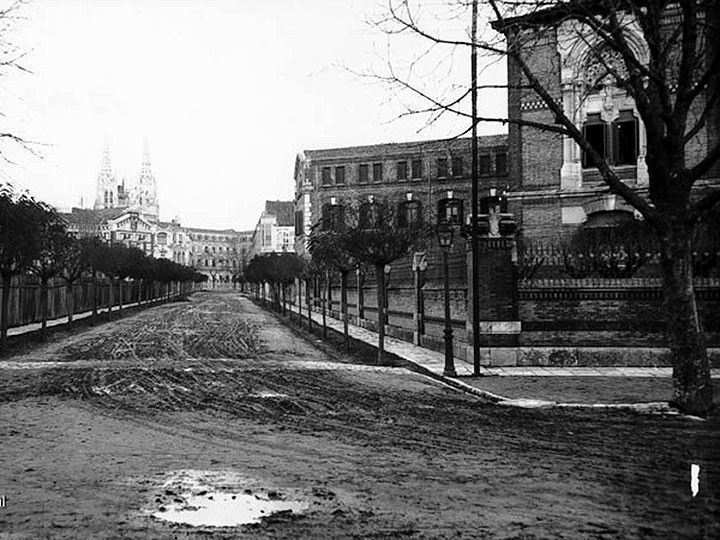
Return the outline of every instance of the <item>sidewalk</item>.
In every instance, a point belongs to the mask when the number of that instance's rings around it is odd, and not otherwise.
[[[41,329],[41,322],[8,328],[8,336],[15,336],[37,331]],[[68,319],[67,315],[59,318],[53,319],[47,321],[47,328],[63,325],[68,323]],[[73,322],[87,318],[92,316],[92,310],[74,314],[73,318]],[[127,309],[140,306],[138,302],[127,304],[123,304],[122,312]],[[158,300],[153,301],[146,301],[141,305],[150,307],[157,304]],[[106,313],[109,311],[107,307],[98,307],[98,314]],[[112,309],[112,313],[116,313],[121,312],[116,304]]]
[[[672,413],[672,408],[668,404],[672,390],[672,368],[666,367],[650,368],[634,367],[481,367],[482,377],[472,377],[473,367],[471,363],[455,358],[456,377],[443,376],[444,354],[391,337],[385,337],[385,350],[399,357],[411,364],[418,370],[451,386],[497,404],[522,407],[562,407],[628,409]],[[377,344],[377,333],[351,324],[349,328],[349,336],[374,346]],[[343,333],[342,322],[329,316],[326,319],[328,328]],[[322,325],[322,314],[313,312],[313,322]],[[720,379],[720,369],[712,369],[711,373],[712,379]],[[720,391],[720,381],[714,381],[717,395]],[[290,311],[298,313],[297,306],[289,306]],[[302,316],[307,318],[307,311],[303,311]]]

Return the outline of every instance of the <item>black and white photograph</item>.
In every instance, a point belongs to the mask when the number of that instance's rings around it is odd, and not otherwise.
[[[0,540],[69,539],[720,539],[720,0],[0,0]]]

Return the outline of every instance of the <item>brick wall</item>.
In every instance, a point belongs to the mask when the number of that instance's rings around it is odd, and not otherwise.
[[[588,346],[664,346],[665,316],[661,280],[649,278],[624,279],[582,279],[534,280],[521,283],[518,292],[518,313],[523,326],[521,345]],[[720,344],[720,279],[696,280],[698,307],[710,344]]]

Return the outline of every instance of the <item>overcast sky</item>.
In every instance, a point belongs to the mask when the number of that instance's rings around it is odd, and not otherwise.
[[[23,10],[25,20],[18,21],[13,39],[28,53],[22,62],[33,74],[12,73],[0,79],[5,127],[41,144],[41,158],[10,148],[10,156],[17,165],[0,164],[1,180],[9,180],[60,208],[93,204],[104,139],[108,137],[115,171],[131,185],[139,171],[143,138],[147,138],[158,187],[162,220],[178,216],[184,225],[252,230],[267,199],[292,199],[294,158],[300,150],[448,137],[465,128],[461,120],[449,120],[418,133],[424,119],[392,121],[404,108],[384,85],[371,82],[348,71],[382,70],[388,40],[366,23],[378,11],[375,1],[335,0],[36,0]],[[467,84],[467,59],[463,56],[431,73],[441,83]],[[420,50],[417,43],[395,41],[392,51],[398,62],[407,61]],[[506,111],[502,94],[482,97],[481,107],[488,112]],[[497,80],[505,75],[501,66],[484,75]],[[482,126],[484,133],[501,132],[499,125]]]

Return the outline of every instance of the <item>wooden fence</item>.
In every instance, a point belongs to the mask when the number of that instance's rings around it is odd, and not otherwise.
[[[84,277],[69,286],[60,278],[51,279],[48,284],[48,310],[47,320],[68,317],[68,301],[72,295],[73,315],[92,311],[95,304],[93,298],[97,299],[97,309],[112,309],[140,302],[150,302],[190,292],[195,290],[195,284],[187,282],[160,283],[141,280],[111,280],[105,277],[99,278]],[[42,322],[42,290],[39,279],[34,276],[22,275],[14,277],[11,284],[8,305],[8,328]],[[0,282],[0,293],[3,286]]]

